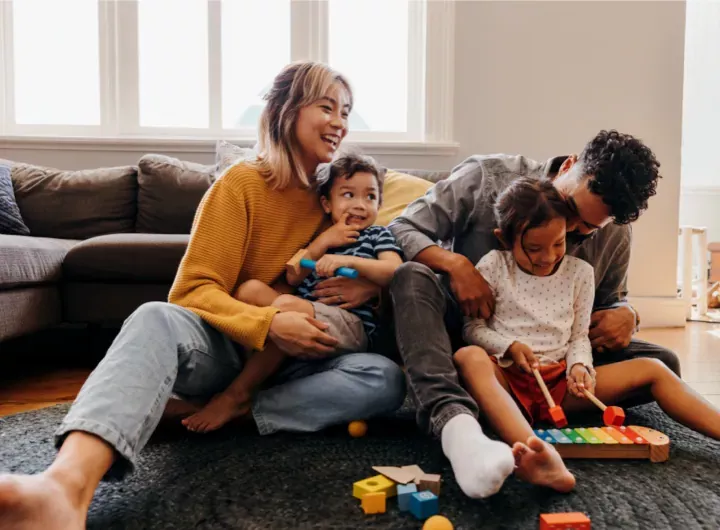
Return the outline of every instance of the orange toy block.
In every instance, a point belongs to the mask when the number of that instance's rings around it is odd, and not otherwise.
[[[591,521],[585,514],[578,512],[566,513],[540,514],[540,530],[591,530]]]
[[[376,493],[367,493],[362,497],[361,506],[365,514],[371,514],[386,513],[386,494],[383,492],[378,492]]]

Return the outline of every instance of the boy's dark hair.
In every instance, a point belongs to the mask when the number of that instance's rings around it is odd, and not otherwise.
[[[378,165],[376,163],[373,158],[365,155],[351,154],[347,154],[341,156],[332,162],[324,166],[318,171],[317,180],[317,187],[319,195],[329,198],[330,191],[334,183],[340,176],[349,179],[357,172],[366,172],[374,175],[378,185],[378,196],[379,204],[382,204],[382,190],[386,171]]]
[[[496,223],[501,232],[505,244],[512,246],[518,237],[522,238],[528,230],[541,226],[555,218],[561,217],[568,218],[572,215],[571,210],[563,197],[550,180],[543,179],[539,180],[528,177],[520,177],[510,183],[508,187],[500,193],[495,202],[494,211]]]
[[[626,224],[636,221],[640,215],[648,206],[648,199],[656,194],[657,182],[660,177],[658,170],[660,165],[652,151],[638,139],[628,134],[624,134],[614,130],[607,131],[603,130],[594,137],[585,147],[578,159],[583,174],[592,177],[586,181],[588,188],[594,193],[601,196],[604,203],[608,206],[616,224]]]

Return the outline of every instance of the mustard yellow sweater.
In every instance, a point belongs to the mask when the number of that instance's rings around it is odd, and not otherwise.
[[[248,349],[260,350],[264,347],[272,318],[278,311],[274,308],[261,308],[240,302],[231,295],[241,283],[254,278],[270,285],[284,271],[286,262],[300,249],[306,247],[318,233],[323,224],[324,215],[315,190],[294,188],[279,191],[270,189],[258,171],[250,163],[241,163],[231,169],[215,182],[202,199],[194,219],[188,248],[182,260],[169,295],[169,302],[191,309],[211,325]]]

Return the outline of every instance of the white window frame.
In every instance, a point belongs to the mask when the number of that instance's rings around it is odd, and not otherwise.
[[[256,134],[254,129],[223,129],[221,111],[221,35],[216,29],[221,26],[221,1],[208,0],[209,50],[209,125],[208,129],[143,127],[139,126],[137,10],[136,0],[99,0],[101,126],[18,125],[14,123],[13,32],[12,2],[0,1],[0,73],[5,81],[0,81],[0,110],[7,119],[0,119],[0,146],[20,142],[46,143],[52,140],[59,140],[65,143],[85,143],[106,146],[113,141],[128,145],[157,142],[167,145],[186,145],[194,150],[219,138],[243,145],[253,145]],[[410,1],[408,32],[408,132],[400,133],[365,131],[350,132],[347,141],[388,153],[399,154],[410,152],[433,154],[449,154],[456,151],[457,145],[453,142],[454,34],[455,9],[453,0]],[[328,62],[328,2],[323,0],[291,2],[291,60],[309,59]],[[117,34],[123,35],[123,43],[117,43]]]

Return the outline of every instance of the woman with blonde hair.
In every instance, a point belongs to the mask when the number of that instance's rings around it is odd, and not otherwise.
[[[350,86],[342,76],[322,64],[305,62],[288,65],[275,79],[259,124],[258,160],[236,164],[212,185],[201,201],[194,220],[189,243],[169,295],[169,303],[153,302],[142,305],[127,319],[104,359],[89,377],[55,435],[59,452],[48,470],[33,476],[0,475],[0,524],[2,528],[82,529],[95,489],[103,478],[121,478],[133,470],[137,456],[155,429],[172,394],[190,401],[206,401],[227,387],[240,371],[244,359],[251,352],[260,355],[269,342],[286,352],[290,359],[265,389],[259,392],[245,418],[254,421],[261,435],[281,431],[315,431],[337,423],[392,411],[401,405],[405,390],[403,373],[395,363],[378,355],[362,353],[333,356],[337,340],[325,332],[327,325],[305,314],[243,304],[232,296],[237,286],[253,278],[270,284],[283,274],[285,263],[316,236],[327,222],[312,181],[318,164],[330,162],[347,132],[347,118],[353,104]],[[355,297],[361,304],[376,293],[357,287]]]

